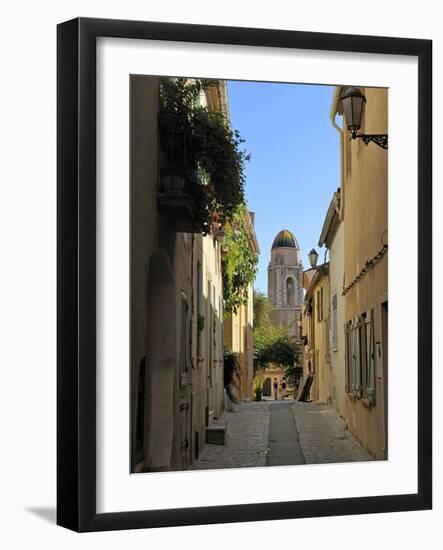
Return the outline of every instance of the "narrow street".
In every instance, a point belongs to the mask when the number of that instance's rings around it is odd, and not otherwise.
[[[269,399],[259,402],[246,402],[235,404],[233,412],[226,412],[217,423],[226,425],[226,440],[225,445],[206,444],[199,458],[192,467],[193,470],[266,466],[289,465],[366,461],[373,459],[349,432],[343,419],[338,416],[333,405],[320,403],[302,403],[289,399],[276,401]]]

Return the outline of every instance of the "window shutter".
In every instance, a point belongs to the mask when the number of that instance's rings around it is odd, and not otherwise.
[[[350,330],[349,323],[344,323],[345,339],[345,389],[346,393],[349,393],[351,388],[350,387]]]
[[[375,404],[375,345],[374,322],[374,309],[367,312],[366,318],[367,356],[367,391],[369,404]]]
[[[338,348],[338,327],[337,304],[337,294],[335,293],[332,298],[332,343],[333,349],[335,352]]]
[[[356,344],[355,333],[356,335],[355,326],[355,319],[352,319],[351,322],[351,375],[351,390],[354,396],[356,391]]]
[[[361,318],[357,316],[356,321],[356,355],[357,359],[356,364],[356,396],[361,399],[362,393],[362,376],[361,368],[362,370],[361,355],[361,340],[360,336],[361,326]]]
[[[362,388],[361,383],[361,360],[360,337],[360,319],[358,316],[353,319],[353,327],[352,331],[353,333],[352,342],[353,348],[352,352],[353,364],[353,383],[352,388],[354,396],[361,399]]]

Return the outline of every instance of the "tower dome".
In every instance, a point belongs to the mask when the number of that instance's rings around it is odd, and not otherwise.
[[[272,249],[279,248],[294,248],[299,249],[297,241],[293,233],[286,229],[284,229],[278,233],[274,240],[272,245]]]

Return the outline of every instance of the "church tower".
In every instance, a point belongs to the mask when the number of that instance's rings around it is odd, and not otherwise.
[[[296,338],[300,338],[300,325],[303,301],[303,269],[300,257],[300,249],[293,233],[285,229],[278,233],[274,240],[271,251],[271,260],[268,267],[268,296],[270,308],[270,320],[273,325],[287,326],[289,335]]]

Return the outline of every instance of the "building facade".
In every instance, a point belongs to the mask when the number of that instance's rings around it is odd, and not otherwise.
[[[341,179],[340,188],[334,194],[326,214],[318,245],[328,247],[329,262],[304,272],[305,302],[303,310],[304,376],[299,398],[333,402],[339,414],[345,418],[349,429],[375,459],[386,459],[388,455],[387,426],[388,360],[388,320],[387,159],[387,151],[371,142],[367,145],[360,139],[353,139],[345,126],[336,124],[336,115],[342,115],[341,97],[344,89],[336,87],[331,107],[331,122],[340,134]],[[366,98],[361,134],[387,134],[387,90],[379,88],[360,89]]]
[[[341,211],[340,188],[333,195],[326,215],[318,244],[321,248],[325,245],[329,253],[329,284],[330,288],[328,297],[330,317],[330,327],[329,348],[331,385],[330,392],[331,398],[340,416],[344,417],[346,409],[345,376],[345,333],[343,329],[345,321],[345,306],[343,293],[344,261],[344,222]]]
[[[307,382],[310,386],[305,388],[306,393],[305,398],[315,401],[331,402],[331,370],[329,334],[330,328],[329,288],[329,262],[306,271],[304,275],[305,297],[302,320],[304,349],[303,358],[303,381],[301,391]]]
[[[273,325],[286,327],[290,336],[296,339],[300,338],[301,326],[301,318],[303,302],[303,269],[300,257],[300,249],[293,233],[286,229],[279,232],[273,242],[271,253],[271,260],[268,267],[268,283],[269,317]]]
[[[246,303],[240,305],[238,309],[225,318],[224,323],[224,345],[232,351],[237,354],[240,366],[238,395],[238,399],[251,399],[253,395],[253,379],[254,375],[253,370],[254,351],[253,330],[253,283],[249,283],[248,287]],[[259,248],[254,227],[255,213],[245,211],[243,217],[243,224],[246,229],[249,247],[254,254],[259,255]]]
[[[388,224],[387,151],[372,143],[365,145],[360,138],[351,140],[349,130],[343,129],[341,136],[342,178],[341,195],[344,224],[344,273],[343,292],[345,307],[345,362],[346,418],[350,429],[368,451],[377,459],[387,458],[387,390],[388,368],[388,283],[387,231]],[[364,116],[360,133],[377,134],[387,134],[387,90],[380,88],[360,88],[366,98]],[[331,112],[342,114],[340,98],[343,92],[341,87],[335,90]]]
[[[205,429],[222,414],[224,402],[223,363],[223,306],[220,244],[212,233],[206,235],[179,230],[171,208],[174,198],[171,194],[165,203],[159,193],[159,147],[157,122],[158,118],[160,82],[158,77],[132,75],[130,81],[131,107],[131,191],[130,196],[131,218],[131,328],[130,354],[131,376],[131,472],[187,469],[198,456],[205,442]],[[212,108],[227,113],[225,82],[219,82],[208,93],[202,94],[201,101],[210,104]]]

